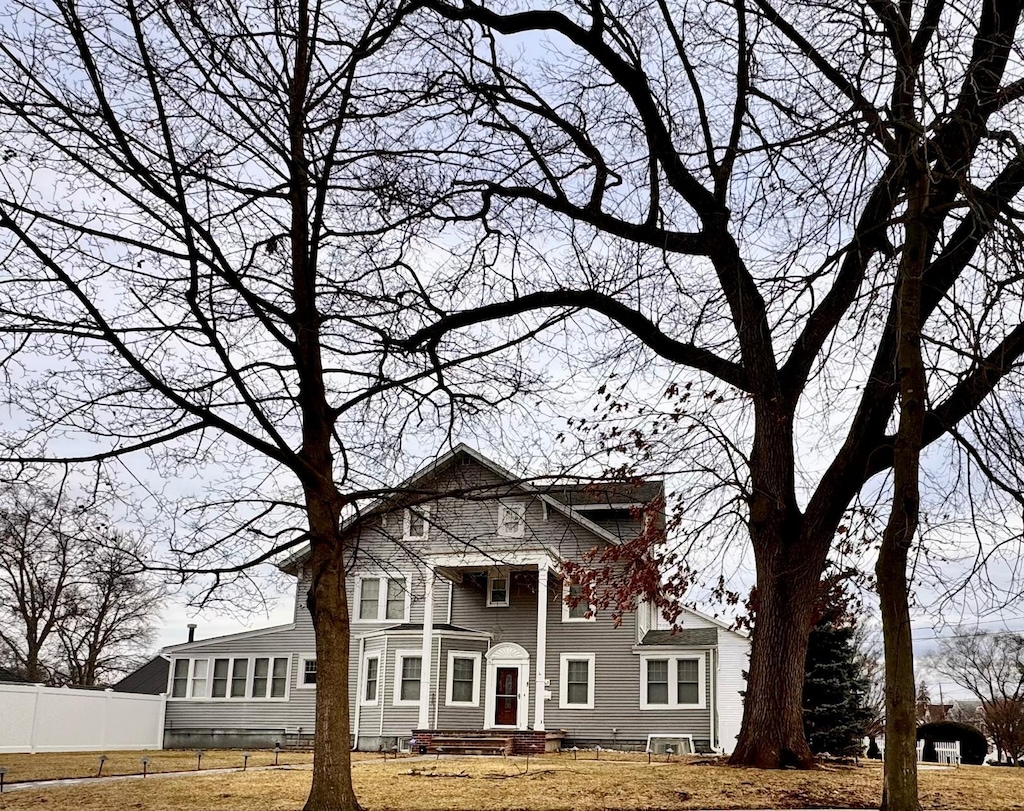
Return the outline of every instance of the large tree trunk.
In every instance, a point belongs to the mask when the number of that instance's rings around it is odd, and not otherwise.
[[[741,733],[730,761],[732,765],[751,766],[759,768],[812,767],[815,761],[806,740],[803,722],[802,695],[807,648],[815,601],[822,571],[807,555],[795,554],[795,546],[780,539],[768,550],[764,541],[754,550],[757,563],[757,608]]]
[[[730,764],[760,768],[813,767],[815,762],[806,740],[803,722],[802,695],[807,647],[814,609],[832,535],[819,544],[804,536],[806,526],[796,501],[793,477],[795,466],[791,416],[779,398],[756,405],[757,426],[750,463],[752,488],[749,528],[756,563],[757,585],[753,636],[742,727]]]
[[[884,637],[886,684],[886,741],[882,811],[919,811],[916,758],[916,724],[915,683],[907,572],[909,551],[918,527],[920,503],[919,479],[927,382],[922,358],[920,321],[923,271],[927,260],[929,234],[923,220],[929,194],[928,165],[916,165],[916,180],[909,186],[906,241],[897,279],[897,366],[900,389],[900,416],[894,451],[894,482],[893,501],[876,566]]]
[[[305,811],[356,811],[359,807],[352,784],[350,751],[351,745],[349,694],[349,655],[350,637],[349,614],[345,585],[345,569],[341,541],[335,526],[334,538],[313,540],[311,557],[312,579],[308,600],[316,635],[317,678],[313,778],[310,793],[304,807]]]

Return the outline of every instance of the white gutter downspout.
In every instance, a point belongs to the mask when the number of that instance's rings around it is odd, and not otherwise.
[[[354,740],[352,746],[352,751],[358,751],[360,728],[360,714],[362,702],[361,688],[362,680],[362,673],[364,658],[365,641],[364,637],[360,636],[359,643],[355,697],[354,725],[355,729]]]
[[[718,713],[717,700],[718,658],[718,651],[716,649],[711,651],[711,657],[713,668],[710,681],[711,686],[710,725],[710,743],[712,750],[716,749],[716,722]]]
[[[382,746],[381,740],[383,737],[385,702],[383,692],[379,691],[380,718],[379,725],[379,736],[378,745]],[[384,638],[383,663],[381,681],[382,686],[387,684],[387,676],[386,678],[389,644],[389,639],[386,635]]]

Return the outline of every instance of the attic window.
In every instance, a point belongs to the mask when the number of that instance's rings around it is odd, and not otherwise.
[[[525,519],[526,505],[522,503],[498,503],[498,518],[497,533],[499,537],[516,538],[522,538],[525,534]]]
[[[430,505],[422,505],[417,507],[406,509],[404,515],[403,539],[408,541],[423,540],[427,540],[428,536],[429,527]]]

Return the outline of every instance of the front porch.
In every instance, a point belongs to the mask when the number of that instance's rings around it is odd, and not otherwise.
[[[410,749],[413,754],[506,755],[532,755],[558,751],[566,732],[562,730],[545,731],[496,729],[460,730],[440,730],[418,729],[413,731],[413,738],[410,742]]]
[[[435,577],[461,587],[470,577],[475,589],[483,589],[482,606],[476,616],[466,617],[461,623],[489,628],[490,623],[511,616],[518,616],[514,638],[497,639],[477,660],[473,705],[483,718],[448,719],[469,732],[458,732],[448,736],[467,740],[449,740],[447,745],[466,749],[470,743],[489,749],[511,748],[514,752],[543,751],[547,745],[545,735],[545,705],[551,698],[547,668],[547,616],[549,604],[549,575],[559,576],[560,562],[548,552],[526,552],[518,550],[496,555],[466,554],[428,555],[425,570],[425,606],[422,645],[425,662],[434,650],[433,639],[437,623],[433,616]],[[425,681],[421,686],[417,729],[428,735],[439,726],[435,708],[433,726],[430,722],[431,692]],[[530,614],[524,618],[522,596],[516,599],[516,575],[531,575],[533,598],[528,601]],[[511,745],[494,742],[510,738]],[[448,622],[452,622],[450,602]]]

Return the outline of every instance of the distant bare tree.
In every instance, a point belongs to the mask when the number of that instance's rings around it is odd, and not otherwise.
[[[81,572],[66,598],[67,610],[65,618],[56,628],[60,648],[59,665],[62,680],[68,684],[91,685],[108,683],[126,674],[145,661],[155,637],[153,621],[166,595],[166,591],[160,582],[144,570],[145,561],[151,556],[143,545],[122,534],[111,533],[102,544],[96,545],[83,563]]]
[[[939,640],[939,649],[929,660],[930,667],[970,692],[981,702],[985,732],[991,737],[997,748],[1015,762],[1024,754],[1024,635],[1012,633],[976,633],[964,631]]]
[[[13,669],[29,681],[51,684],[95,685],[130,670],[145,653],[152,636],[152,623],[163,593],[159,582],[143,571],[144,546],[112,530],[96,504],[77,504],[67,497],[53,496],[25,486],[6,486],[0,495],[0,644]]]

